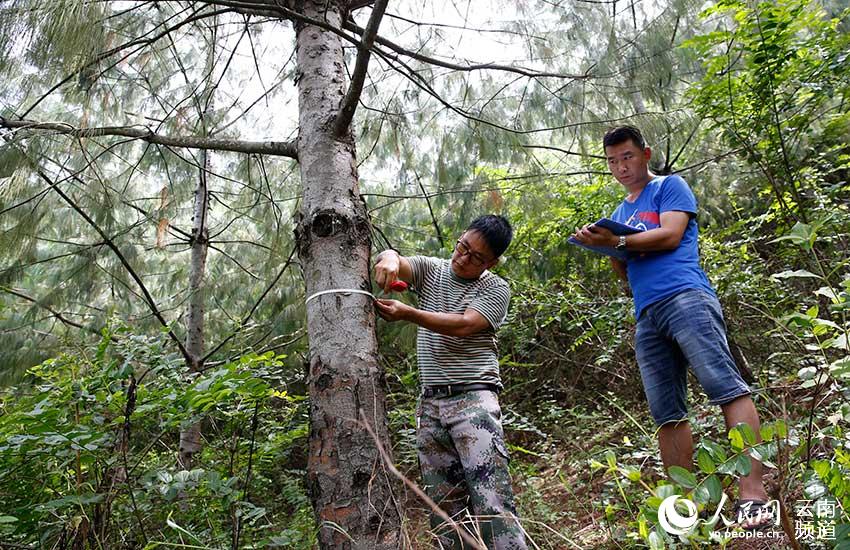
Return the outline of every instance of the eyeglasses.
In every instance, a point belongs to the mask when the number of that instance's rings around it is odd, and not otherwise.
[[[487,263],[489,260],[481,256],[479,253],[471,251],[468,245],[463,241],[459,239],[456,243],[455,249],[461,257],[465,256],[469,256],[470,262],[475,266],[479,267]]]

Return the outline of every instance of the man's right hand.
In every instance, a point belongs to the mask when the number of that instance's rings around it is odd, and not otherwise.
[[[408,283],[412,283],[413,274],[411,265],[407,258],[398,254],[395,250],[388,249],[378,255],[374,268],[376,284],[382,288],[384,292],[399,291],[390,287],[395,281],[402,281]]]
[[[386,250],[380,254],[378,261],[374,267],[375,278],[376,284],[386,292],[390,291],[390,285],[398,279],[401,261],[400,255],[393,250]]]

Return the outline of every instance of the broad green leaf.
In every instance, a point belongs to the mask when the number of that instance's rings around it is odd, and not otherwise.
[[[801,222],[797,222],[788,234],[772,240],[770,243],[774,243],[786,240],[789,240],[806,250],[810,250],[817,236],[815,231],[812,226]]]
[[[716,470],[716,466],[708,450],[701,447],[697,453],[697,464],[700,470],[704,473],[711,474]]]
[[[657,532],[653,531],[649,534],[648,541],[650,550],[664,550],[665,546],[664,542],[660,535]]]
[[[736,426],[742,434],[745,442],[748,446],[755,445],[756,443],[756,435],[754,431],[750,425],[745,423],[741,423]]]
[[[711,496],[709,491],[707,487],[703,484],[699,484],[692,493],[692,499],[695,503],[700,504],[708,504],[711,500]]]
[[[850,550],[850,523],[841,523],[835,526],[836,543],[833,550]]]
[[[811,476],[805,483],[803,489],[803,493],[807,499],[814,500],[819,498],[829,492],[825,486],[817,476]],[[812,466],[815,467],[817,463],[813,462]]]
[[[697,486],[697,480],[693,473],[679,466],[673,465],[668,470],[669,477],[678,484],[686,488],[691,489]]]
[[[848,341],[848,337],[846,332],[835,337],[830,343],[830,347],[836,349],[840,349],[846,351],[850,351],[850,342]]]
[[[641,474],[640,470],[631,468],[623,468],[622,471],[630,481],[636,482],[641,479]]]
[[[709,475],[703,482],[703,483],[709,492],[711,500],[711,502],[719,502],[721,497],[722,491],[722,485],[720,481],[716,475]]]
[[[736,470],[736,461],[734,457],[726,462],[719,464],[718,465],[716,473],[721,474],[727,475],[731,475],[735,474]]]
[[[795,312],[784,316],[780,319],[783,325],[791,326],[795,325],[800,327],[807,328],[812,325],[812,318],[807,315]]]
[[[749,456],[745,455],[739,455],[735,462],[735,468],[738,474],[742,476],[746,476],[750,474],[752,466],[751,460]]]
[[[720,445],[710,440],[703,440],[702,445],[704,448],[708,449],[712,457],[716,463],[721,463],[726,461],[727,455],[725,449]]]
[[[662,500],[671,496],[676,493],[676,487],[672,485],[668,484],[656,486],[655,495],[660,499],[658,503],[660,505]]]
[[[823,296],[831,300],[832,304],[836,304],[840,302],[840,295],[835,292],[836,291],[829,287],[822,287],[813,292],[817,295]]]
[[[663,498],[657,496],[654,496],[647,498],[646,503],[647,507],[653,510],[657,510],[663,502]]]
[[[814,326],[820,326],[834,329],[837,331],[843,330],[842,327],[833,321],[826,319],[813,319]]]
[[[732,449],[737,452],[743,450],[744,446],[744,440],[743,436],[741,432],[738,428],[738,426],[734,426],[736,427],[731,428],[728,434]]]

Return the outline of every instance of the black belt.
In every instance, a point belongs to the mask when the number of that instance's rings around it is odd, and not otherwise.
[[[433,385],[423,387],[422,393],[422,397],[428,398],[433,397],[448,397],[471,391],[478,391],[483,390],[497,392],[498,394],[499,388],[497,385],[488,383],[473,383],[469,384]]]

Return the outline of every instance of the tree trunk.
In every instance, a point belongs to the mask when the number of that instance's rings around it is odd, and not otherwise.
[[[191,372],[196,373],[202,371],[205,344],[204,331],[205,301],[204,282],[205,268],[208,249],[208,229],[206,224],[209,204],[209,193],[207,176],[210,171],[210,151],[201,150],[198,184],[195,191],[193,210],[193,220],[189,277],[189,298],[187,310],[187,326],[185,346],[188,357],[188,365]],[[216,20],[212,19],[211,34],[207,51],[204,90],[197,105],[201,136],[207,138],[209,133],[207,123],[208,116],[213,107],[214,80],[212,74],[215,61],[216,31]],[[192,470],[195,455],[202,449],[201,438],[201,420],[181,429],[179,438],[178,465],[185,470]]]
[[[319,527],[319,542],[322,549],[387,549],[400,547],[400,518],[389,478],[373,440],[359,422],[361,415],[370,423],[384,447],[390,450],[385,409],[385,379],[378,361],[374,311],[371,298],[362,294],[326,294],[307,303],[307,327],[310,344],[310,446],[308,462],[309,490]],[[296,239],[308,296],[320,291],[340,288],[369,289],[370,228],[365,204],[359,194],[354,145],[350,130],[342,140],[333,138],[334,120],[345,91],[345,71],[342,47],[338,36],[316,27],[296,23],[299,102],[299,156],[303,198],[296,226]],[[344,8],[336,0],[301,0],[298,7],[303,14],[340,28]]]
[[[206,222],[209,195],[205,170],[209,169],[209,152],[201,151],[201,162],[198,186],[195,191],[189,283],[189,300],[187,312],[187,330],[185,347],[190,359],[189,369],[193,372],[198,372],[202,369],[204,352],[204,292],[203,286],[208,245],[208,234]],[[195,454],[201,450],[201,422],[199,421],[181,429],[178,456],[179,466],[186,470],[191,470]]]

